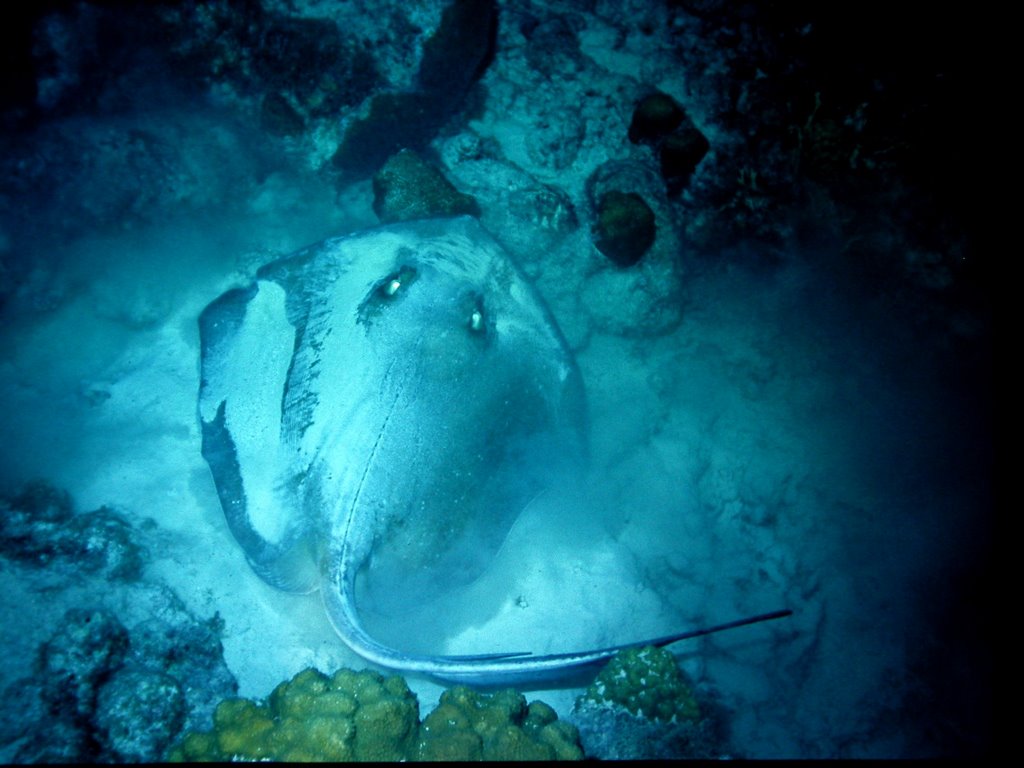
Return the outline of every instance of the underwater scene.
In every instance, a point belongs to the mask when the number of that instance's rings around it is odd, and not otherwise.
[[[0,700],[0,762],[972,758],[992,753],[992,319],[989,265],[979,223],[985,148],[978,20],[933,9],[923,16],[885,4],[695,0],[53,0],[0,10]]]

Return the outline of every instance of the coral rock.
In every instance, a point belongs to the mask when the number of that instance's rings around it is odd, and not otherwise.
[[[654,242],[656,229],[654,213],[639,194],[611,190],[602,195],[597,204],[597,221],[594,228],[595,246],[618,266],[626,267],[637,263]]]
[[[474,198],[457,190],[436,168],[426,162],[412,150],[402,150],[391,157],[374,177],[374,211],[384,224],[415,219],[454,216],[465,214],[478,215],[479,211]]]

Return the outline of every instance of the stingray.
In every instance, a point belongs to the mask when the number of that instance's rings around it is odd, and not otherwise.
[[[450,656],[407,653],[379,642],[366,631],[357,610],[357,576],[379,570],[404,576],[383,583],[421,599],[437,584],[463,585],[481,573],[523,507],[585,456],[587,426],[583,385],[572,354],[546,304],[511,258],[472,217],[394,224],[327,240],[261,267],[250,286],[229,290],[211,303],[200,316],[201,378],[199,401],[203,448],[229,528],[257,574],[275,587],[296,592],[320,591],[329,619],[342,639],[361,656],[384,667],[452,681],[485,685],[548,679],[600,663],[622,648],[672,643],[685,638],[789,614],[781,610],[713,627],[606,648],[545,655],[508,649],[474,655]]]

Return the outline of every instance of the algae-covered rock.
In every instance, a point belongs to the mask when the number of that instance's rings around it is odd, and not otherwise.
[[[718,718],[706,717],[696,720],[685,719],[672,722],[653,720],[631,714],[622,708],[602,704],[580,697],[573,709],[572,719],[579,731],[581,742],[588,758],[600,760],[674,760],[689,759],[704,760],[721,759],[730,755],[726,728]]]
[[[68,493],[43,481],[34,481],[26,484],[18,493],[0,499],[0,554],[30,566],[46,567],[56,558],[60,558],[66,548],[63,542],[65,528],[74,515],[72,501]]]
[[[7,760],[17,763],[56,762],[68,763],[151,762],[163,760],[167,748],[186,728],[210,719],[214,703],[237,691],[237,684],[224,663],[219,636],[220,620],[198,621],[168,588],[133,585],[134,598],[142,604],[139,611],[152,617],[128,628],[113,611],[100,607],[68,609],[56,622],[60,628],[38,647],[30,676],[11,682],[0,693],[8,704],[8,716],[0,726],[0,745]]]
[[[710,149],[710,145],[706,137],[692,123],[679,127],[676,132],[665,138],[661,146],[660,155],[660,170],[672,195],[678,192]]]
[[[186,700],[179,682],[168,675],[141,669],[121,669],[99,691],[95,721],[97,737],[106,752],[125,762],[144,762],[161,756],[180,731],[186,715]]]
[[[378,83],[379,77],[371,51],[353,37],[343,33],[334,19],[291,16],[269,13],[260,16],[249,33],[258,37],[258,42],[242,54],[248,60],[250,73],[257,81],[280,93],[288,94],[301,113],[310,116],[330,116],[363,100]]]
[[[479,209],[473,197],[458,191],[442,174],[438,169],[428,163],[412,150],[402,150],[391,157],[373,178],[374,197],[373,208],[382,223],[390,223],[425,218],[458,216],[463,214],[478,215]]]
[[[260,117],[261,126],[269,133],[276,136],[294,136],[299,134],[305,129],[305,123],[301,115],[281,93],[269,93],[262,99]]]
[[[642,98],[634,110],[628,132],[628,139],[634,143],[653,142],[670,134],[686,119],[686,114],[670,95],[660,92],[656,92]]]
[[[497,6],[494,0],[454,0],[443,11],[441,22],[437,30],[424,44],[423,57],[418,75],[420,86],[424,92],[444,94],[446,98],[463,93],[485,69],[493,52],[497,26]]]
[[[714,759],[727,755],[726,741],[720,721],[714,714],[702,711],[674,656],[664,649],[649,646],[621,651],[607,664],[584,694],[576,699],[571,718],[578,729],[587,756],[601,760]]]
[[[621,651],[607,664],[581,698],[585,700],[614,705],[651,720],[671,721],[699,719],[701,714],[695,697],[674,656],[665,649],[649,646],[641,648],[632,648]]]
[[[638,262],[654,242],[656,233],[655,217],[653,212],[640,195],[611,189],[601,196],[597,204],[597,220],[594,227],[595,246],[618,266],[630,266]]]
[[[16,495],[0,498],[0,555],[32,568],[78,570],[115,580],[133,581],[139,578],[143,570],[145,550],[137,541],[132,526],[117,511],[105,506],[93,511],[75,514],[71,498],[66,492],[43,481],[27,483]]]
[[[128,521],[113,509],[104,506],[94,511],[75,516],[67,525],[64,542],[75,542],[73,546],[64,547],[70,557],[77,559],[79,567],[86,572],[98,574],[112,580],[135,581],[143,574],[146,550],[135,541],[133,528]]]
[[[432,95],[419,92],[385,92],[376,93],[370,101],[366,116],[355,120],[348,126],[342,139],[332,158],[332,162],[338,169],[358,175],[367,175],[378,169],[388,156],[403,148],[423,148],[440,127],[442,122],[434,108]]]
[[[111,670],[119,668],[128,650],[129,634],[125,628],[111,612],[105,610],[72,609],[65,614],[62,627],[40,647],[34,669],[37,678],[42,684],[42,694],[52,714],[66,713],[76,721],[88,718],[95,710],[98,691]]]
[[[462,104],[471,86],[487,66],[493,50],[497,18],[495,0],[453,0],[443,13],[440,25],[433,35],[424,42],[423,57],[418,75],[418,90],[402,92],[381,92],[372,97],[367,114],[351,122],[332,159],[333,164],[341,170],[360,175],[375,171],[388,156],[403,148],[422,149]]]
[[[643,98],[638,104],[633,114],[628,135],[631,142],[651,144],[658,151],[661,173],[671,194],[677,194],[686,183],[696,167],[710,149],[709,141],[693,122],[682,107],[672,97],[660,92],[656,92]]]

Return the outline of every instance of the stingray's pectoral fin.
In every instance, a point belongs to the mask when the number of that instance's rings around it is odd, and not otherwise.
[[[283,591],[300,594],[315,592],[319,587],[319,572],[312,554],[313,549],[307,536],[303,536],[284,547],[277,548],[275,556],[259,561],[247,555],[250,566],[259,577],[272,586]]]
[[[237,446],[226,426],[226,401],[221,401],[212,419],[202,421],[202,451],[213,472],[214,483],[229,527],[246,554],[246,558],[253,570],[265,581],[276,588],[295,593],[310,593],[318,588],[319,576],[313,555],[313,546],[301,516],[289,515],[275,541],[269,541],[253,523],[261,505],[270,507],[272,515],[286,508],[288,495],[253,494],[245,485]]]
[[[301,482],[307,467],[297,460],[290,425],[284,418],[284,405],[296,341],[296,330],[288,318],[287,294],[279,285],[261,280],[247,288],[229,291],[210,304],[200,316],[201,379],[198,409],[202,432],[202,454],[208,463],[227,523],[257,574],[273,586],[292,592],[314,591],[318,583],[308,514],[304,511]]]

